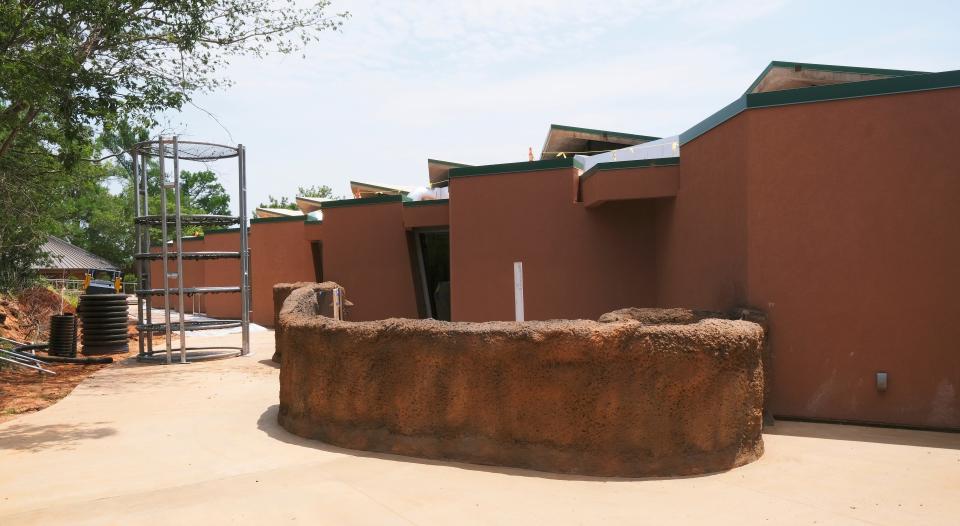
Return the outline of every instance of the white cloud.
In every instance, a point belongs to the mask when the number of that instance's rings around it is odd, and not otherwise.
[[[227,92],[201,97],[198,103],[218,115],[236,139],[249,145],[250,193],[254,205],[269,193],[291,195],[299,185],[328,184],[343,195],[351,178],[415,184],[424,182],[426,156],[480,164],[524,159],[528,146],[538,149],[550,122],[665,136],[683,131],[737,97],[771,59],[931,69],[957,44],[955,31],[922,49],[917,42],[934,42],[924,27],[894,19],[888,22],[904,29],[867,37],[830,8],[834,31],[816,29],[827,23],[808,2],[790,5],[782,1],[713,1],[537,0],[433,1],[334,0],[333,11],[348,10],[353,14],[341,33],[328,33],[308,51],[306,61],[294,56],[238,60],[227,74],[238,83]],[[200,111],[189,110],[177,119],[196,137],[229,141],[218,125]],[[930,57],[933,48],[943,50],[939,59]]]

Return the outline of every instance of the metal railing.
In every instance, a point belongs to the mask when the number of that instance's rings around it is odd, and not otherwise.
[[[46,280],[52,288],[60,290],[66,290],[70,291],[83,289],[84,280],[72,279],[48,279]]]
[[[82,294],[84,287],[84,280],[70,279],[48,279],[46,281],[51,288],[73,294]],[[135,294],[138,289],[138,284],[135,282],[122,282],[122,293],[130,295]]]

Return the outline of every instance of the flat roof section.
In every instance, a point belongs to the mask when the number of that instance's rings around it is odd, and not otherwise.
[[[301,215],[291,216],[263,217],[253,218],[250,219],[251,224],[264,223],[286,222],[291,221],[298,221],[302,222],[307,220],[308,216],[304,214],[299,214]]]
[[[450,179],[462,177],[524,172],[574,167],[574,160],[572,156],[568,158],[558,158],[546,160],[532,161],[525,161],[510,163],[474,166],[459,168],[454,168],[450,170],[449,175]]]
[[[612,131],[551,124],[541,154],[541,160],[587,153],[598,153],[635,145],[659,139],[659,137]]]
[[[676,196],[679,186],[679,173],[680,157],[599,163],[580,176],[580,192],[584,206],[591,208],[610,201],[617,201],[662,198]]]
[[[356,206],[371,205],[389,203],[400,203],[407,200],[406,196],[398,195],[378,195],[373,197],[333,200],[326,201],[321,204],[321,210],[333,208],[338,208]]]

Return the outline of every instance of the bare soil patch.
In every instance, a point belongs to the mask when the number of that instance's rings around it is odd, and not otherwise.
[[[135,320],[128,319],[129,349],[127,353],[110,355],[114,360],[113,364],[90,365],[70,364],[50,364],[43,367],[56,373],[52,375],[6,363],[0,363],[0,422],[10,420],[22,414],[38,411],[52,405],[67,395],[86,378],[104,367],[109,367],[137,354]],[[25,343],[46,341],[49,336],[49,317],[60,312],[69,313],[75,312],[73,306],[62,300],[58,294],[50,290],[37,287],[13,296],[0,296],[0,336]],[[163,345],[163,336],[154,340],[156,344]],[[38,356],[42,358],[46,354],[38,351]],[[79,340],[82,331],[77,331]],[[2,348],[10,348],[9,343]],[[78,351],[82,351],[82,347],[78,345]]]

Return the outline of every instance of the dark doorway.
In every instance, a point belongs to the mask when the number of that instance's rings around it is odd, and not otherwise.
[[[311,249],[316,283],[323,282],[323,271],[322,242],[318,241],[311,241]]]
[[[420,279],[420,291],[426,311],[426,317],[439,320],[450,321],[451,317],[450,304],[450,272],[449,249],[449,230],[418,230],[414,232]]]

